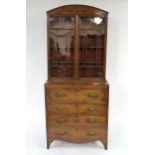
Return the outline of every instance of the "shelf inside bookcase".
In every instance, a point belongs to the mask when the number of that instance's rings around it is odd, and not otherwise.
[[[57,63],[54,62],[50,63],[50,65],[51,67],[56,66],[70,66],[74,65],[74,62],[71,62],[69,63],[65,61],[66,62],[55,62]]]
[[[85,27],[86,28],[81,29],[80,27],[80,48],[79,55],[80,59],[79,63],[80,69],[80,77],[103,77],[103,73],[104,57],[104,29],[92,28],[90,27],[89,29]]]
[[[90,67],[86,66],[80,66],[80,76],[83,77],[103,77],[103,66],[88,66]]]
[[[56,77],[72,77],[73,75],[73,70],[74,70],[73,66],[64,66],[56,65],[58,66],[54,66],[50,68],[50,70],[51,76]]]

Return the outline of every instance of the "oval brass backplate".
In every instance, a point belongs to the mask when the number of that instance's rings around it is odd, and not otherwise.
[[[88,95],[89,98],[96,98],[97,96],[96,92],[89,92]]]
[[[94,118],[89,118],[88,122],[89,121],[91,123],[95,123],[96,121],[96,119]]]
[[[60,111],[64,111],[65,107],[61,106],[59,106],[58,109]]]
[[[59,97],[64,97],[65,95],[66,94],[62,91],[59,92],[58,91],[56,95]]]
[[[65,131],[59,131],[58,134],[62,136],[63,135],[65,135]]]
[[[61,123],[65,122],[64,121],[64,118],[58,118],[58,122]]]
[[[88,110],[92,112],[96,111],[96,108],[94,107],[89,107]]]
[[[92,131],[88,132],[88,136],[89,135],[93,136],[97,134],[96,133],[95,131]]]

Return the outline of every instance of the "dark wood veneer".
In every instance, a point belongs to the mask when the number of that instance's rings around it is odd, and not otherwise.
[[[99,140],[103,143],[107,150],[108,134],[108,111],[109,89],[109,85],[105,78],[106,62],[107,31],[107,26],[108,12],[94,7],[83,5],[67,5],[47,11],[47,30],[48,64],[48,79],[45,85],[46,120],[47,138],[47,147],[49,148],[51,142],[55,140],[59,140],[76,143],[82,143]]]

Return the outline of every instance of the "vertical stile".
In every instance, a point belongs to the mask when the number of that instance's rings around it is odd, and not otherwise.
[[[74,59],[75,59],[74,62],[75,62],[74,65],[74,79],[77,79],[75,80],[79,79],[79,17],[77,14],[75,17],[75,52],[74,56],[75,54]]]

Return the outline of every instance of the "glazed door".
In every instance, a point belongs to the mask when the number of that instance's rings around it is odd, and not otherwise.
[[[48,46],[49,52],[48,50],[49,58],[48,62],[49,70],[49,77],[73,77],[74,75],[74,46],[75,46],[74,42],[75,34],[74,30],[75,24],[75,17],[73,16],[50,16],[48,20],[48,32],[49,30],[48,37]]]
[[[82,17],[79,17],[79,23],[80,33],[79,31],[80,37],[79,56],[79,67],[80,77],[104,77],[104,38],[105,31],[106,21],[103,17],[80,16]]]
[[[74,79],[78,79],[81,77],[104,77],[105,71],[105,56],[106,34],[106,17],[88,16],[80,16],[77,15],[73,16],[49,16],[48,25],[48,46],[49,52],[48,50],[49,57],[48,63],[49,68],[48,69],[49,77],[73,77]]]

